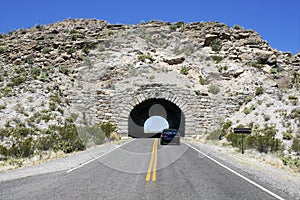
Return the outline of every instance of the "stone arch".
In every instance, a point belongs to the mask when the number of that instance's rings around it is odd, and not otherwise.
[[[136,104],[130,112],[128,118],[128,135],[134,137],[152,137],[156,134],[144,134],[144,124],[146,120],[150,117],[155,115],[160,116],[164,118],[168,121],[170,127],[178,130],[181,136],[185,136],[185,116],[181,108],[173,102],[162,98],[150,98]]]
[[[179,108],[184,119],[184,128],[183,135],[193,135],[205,132],[209,128],[213,122],[213,116],[211,112],[211,102],[209,96],[199,95],[201,96],[196,96],[193,91],[190,91],[184,88],[181,88],[173,84],[159,84],[155,83],[151,84],[144,84],[129,88],[120,88],[120,90],[116,90],[111,96],[111,104],[104,106],[112,111],[103,114],[104,118],[107,115],[111,118],[108,120],[117,125],[117,132],[123,135],[128,135],[129,125],[130,116],[132,111],[140,104],[142,104],[151,99],[163,101],[171,105],[174,104],[174,108]],[[146,112],[144,113],[148,114],[148,110],[143,112]],[[139,123],[143,129],[141,122]]]

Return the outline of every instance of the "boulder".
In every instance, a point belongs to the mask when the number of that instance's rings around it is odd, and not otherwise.
[[[175,65],[183,63],[185,60],[185,58],[183,57],[176,57],[178,58],[164,59],[163,58],[163,62],[165,62],[169,64],[170,65]]]
[[[254,59],[258,61],[258,63],[263,64],[271,64],[268,62],[270,58],[274,53],[272,51],[258,50],[254,53]]]

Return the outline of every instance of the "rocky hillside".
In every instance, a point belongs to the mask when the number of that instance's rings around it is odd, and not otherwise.
[[[107,95],[116,92],[120,88],[125,88],[140,83],[174,83],[183,88],[187,88],[195,92],[195,95],[205,94],[221,102],[225,98],[240,102],[233,112],[222,116],[236,125],[243,125],[256,124],[262,127],[266,124],[273,126],[278,130],[276,137],[283,140],[287,149],[291,146],[293,137],[300,134],[300,118],[299,97],[300,75],[300,53],[293,55],[287,52],[281,52],[274,49],[253,30],[247,30],[237,25],[232,27],[216,22],[182,23],[170,23],[155,21],[134,25],[111,24],[100,20],[76,19],[69,19],[62,22],[46,25],[37,25],[33,28],[16,30],[0,36],[0,127],[14,127],[18,126],[42,129],[46,129],[51,125],[62,125],[67,121],[73,121],[77,124],[96,123],[95,119],[86,117],[80,109],[84,109],[85,99],[82,99],[83,108],[80,108],[72,102],[74,98],[83,96],[87,93]],[[2,137],[2,142],[8,144],[12,143],[13,138]]]

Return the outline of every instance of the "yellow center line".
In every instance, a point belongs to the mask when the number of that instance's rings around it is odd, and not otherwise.
[[[146,180],[146,181],[150,181],[151,174],[152,168],[153,167],[152,181],[156,181],[156,174],[157,158],[157,146],[158,142],[157,137],[154,141],[152,148],[152,152],[150,161],[149,166],[147,171]]]
[[[159,140],[155,139],[156,143],[155,144],[155,154],[154,163],[152,177],[152,181],[156,181],[156,175],[157,161],[157,153],[158,141]]]

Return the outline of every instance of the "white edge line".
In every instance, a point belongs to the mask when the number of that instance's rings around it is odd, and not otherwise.
[[[99,156],[88,161],[79,165],[79,166],[69,169],[66,173],[69,173],[82,167],[102,157],[119,148],[122,146],[123,146],[135,140],[136,139],[132,139],[132,140],[126,142],[104,153]]]
[[[185,144],[191,148],[202,154],[217,164],[228,170],[241,178],[252,184],[257,187],[266,192],[272,196],[280,200],[285,200],[285,199],[274,193],[267,189],[255,182],[244,176],[237,172],[225,165],[214,159],[208,155],[202,152],[198,149],[192,146],[184,141],[181,141]]]

